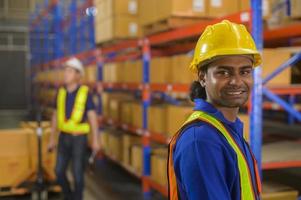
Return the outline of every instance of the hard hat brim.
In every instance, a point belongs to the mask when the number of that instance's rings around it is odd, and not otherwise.
[[[258,51],[249,49],[239,49],[235,48],[237,49],[221,49],[210,52],[205,55],[207,56],[200,56],[198,60],[193,60],[190,66],[190,70],[193,72],[197,73],[198,72],[198,68],[199,66],[203,66],[209,63],[215,58],[222,56],[241,55],[252,55],[253,57],[253,67],[261,66],[262,60],[260,53]]]

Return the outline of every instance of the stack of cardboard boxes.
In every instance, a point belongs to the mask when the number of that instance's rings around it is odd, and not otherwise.
[[[94,0],[94,4],[97,10],[97,14],[95,17],[95,23],[96,43],[101,43],[110,41],[118,39],[123,39],[136,38],[140,36],[141,32],[139,24],[139,5],[138,0]]]
[[[94,0],[94,5],[96,6],[97,12],[95,17],[96,43],[103,43],[119,39],[123,39],[136,38],[142,36],[141,27],[156,25],[165,21],[167,24],[162,23],[165,28],[165,30],[169,28],[174,28],[198,22],[199,20],[220,17],[236,13],[242,10],[247,10],[250,4],[242,0],[190,0],[186,1],[178,0],[167,0],[163,1],[155,0],[147,1],[149,0]],[[167,20],[176,19],[170,24]],[[146,30],[146,34],[151,33]]]
[[[37,124],[36,122],[20,122],[20,128],[16,129],[4,129],[0,131],[0,188],[16,188],[21,184],[25,182],[32,182],[36,181],[38,169],[38,140],[36,132]],[[49,152],[47,146],[50,137],[50,133],[49,122],[42,122],[42,129],[43,133],[42,138],[42,160],[44,177],[46,181],[55,181],[56,177],[55,176],[56,152]]]
[[[154,105],[149,107],[148,114],[148,128],[150,132],[152,132],[162,134],[166,136],[167,137],[172,137],[185,121],[190,115],[193,111],[193,110],[192,106],[184,105],[186,106],[164,105]]]
[[[84,71],[85,69],[85,75],[83,79],[84,82],[89,83],[96,83],[97,79],[97,66],[95,65],[88,65],[90,66],[85,66]]]
[[[142,61],[140,60],[136,60],[134,61],[130,61],[114,63],[108,63],[104,65],[103,69],[104,77],[104,81],[110,83],[141,83],[142,81],[142,74],[143,70],[142,65]]]
[[[101,135],[100,141],[103,152],[111,158],[122,164],[128,168],[132,168],[131,169],[138,174],[142,174],[143,160],[143,148],[141,144],[141,137],[126,133],[126,132],[121,131],[117,131],[113,129],[105,129]]]
[[[189,0],[185,1],[177,0],[167,0],[163,1],[157,0],[150,1],[146,0],[141,0],[141,23],[145,35],[165,30],[172,28],[176,28],[187,25],[195,23],[203,20],[221,17],[239,12],[239,11],[248,9],[248,3],[241,0]]]
[[[167,186],[167,174],[165,169],[167,169],[167,161],[168,149],[163,147],[155,147],[152,149],[151,158],[151,179],[157,183],[163,186]]]
[[[156,57],[151,59],[150,64],[150,83],[163,83],[184,84],[188,84],[195,80],[196,76],[190,72],[188,68],[190,64],[192,57],[189,55],[184,54],[180,55],[176,55],[171,57]],[[112,63],[105,64],[103,68],[104,78],[104,82],[111,83],[142,83],[143,68],[141,59],[135,61],[128,61],[124,62]]]

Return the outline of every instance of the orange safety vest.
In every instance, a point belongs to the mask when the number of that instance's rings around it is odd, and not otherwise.
[[[211,125],[217,129],[225,138],[230,145],[236,153],[238,162],[238,166],[240,177],[241,200],[256,200],[256,196],[259,196],[261,192],[261,182],[259,174],[256,160],[252,152],[251,153],[253,160],[256,178],[257,192],[253,187],[250,168],[249,167],[245,157],[240,148],[235,141],[232,136],[221,122],[217,119],[211,115],[202,111],[195,111],[182,126],[178,132],[174,135],[169,144],[168,163],[168,192],[170,200],[179,200],[177,180],[174,169],[173,156],[173,151],[175,146],[178,139],[181,135],[184,128],[191,124],[195,122],[201,121]]]
[[[76,135],[77,134],[88,134],[90,131],[90,127],[89,123],[81,123],[84,114],[89,88],[86,86],[81,86],[78,91],[75,100],[72,112],[69,120],[66,119],[66,98],[67,92],[65,88],[63,87],[60,88],[58,93],[57,102],[57,117],[58,129],[63,132],[72,134]]]

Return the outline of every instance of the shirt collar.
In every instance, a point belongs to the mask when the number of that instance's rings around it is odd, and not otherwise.
[[[68,92],[66,85],[64,85],[64,87],[66,90],[68,94],[70,94],[77,93],[78,89],[79,91],[80,85],[78,84],[75,90],[71,92]]]
[[[203,111],[210,114],[222,122],[227,125],[235,132],[241,135],[243,134],[243,124],[238,117],[236,118],[235,122],[232,122],[226,119],[222,113],[211,104],[208,102],[202,99],[198,98],[199,99],[194,99],[195,106],[194,109],[196,111],[198,110]]]

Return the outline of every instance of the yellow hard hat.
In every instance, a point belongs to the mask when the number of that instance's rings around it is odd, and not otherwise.
[[[213,25],[207,26],[205,30],[199,39],[196,45],[193,59],[190,66],[190,70],[194,72],[198,72],[198,66],[202,66],[206,63],[210,62],[210,60],[218,56],[237,55],[249,55],[253,56],[253,66],[255,67],[260,65],[262,61],[261,56],[259,52],[256,47],[255,43],[252,37],[243,24],[236,24],[231,22],[227,20],[224,20],[221,22]]]

